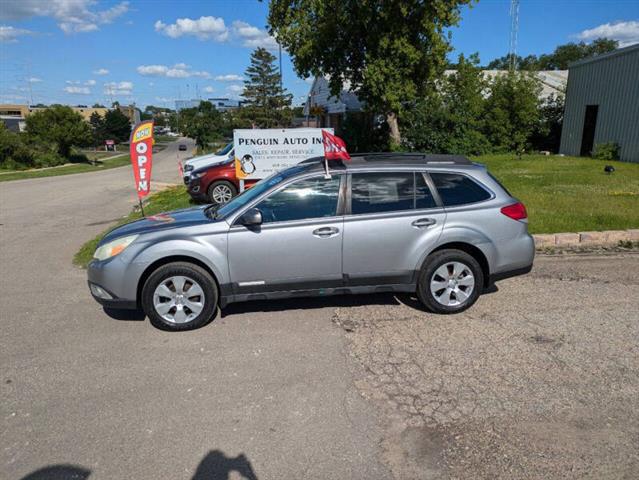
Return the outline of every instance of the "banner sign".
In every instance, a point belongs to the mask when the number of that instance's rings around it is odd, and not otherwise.
[[[134,175],[136,188],[139,199],[145,197],[150,192],[150,186],[152,166],[153,132],[153,121],[145,121],[138,124],[133,128],[130,139],[130,154]]]
[[[316,128],[300,128],[296,129],[242,129],[234,130],[235,168],[237,178],[241,180],[266,178],[273,173],[297,164],[309,158],[324,156],[324,147],[322,129]],[[326,129],[329,133],[333,134],[333,129]]]
[[[324,145],[324,155],[326,160],[350,160],[350,156],[347,151],[345,143],[341,138],[322,130],[323,141]]]

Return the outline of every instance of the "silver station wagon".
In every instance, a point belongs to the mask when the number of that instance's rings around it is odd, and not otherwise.
[[[530,272],[534,256],[534,243],[527,230],[526,208],[500,185],[482,165],[476,164],[461,156],[385,153],[356,155],[348,162],[331,162],[330,176],[325,175],[323,158],[310,159],[263,180],[224,205],[198,207],[161,214],[118,227],[107,234],[98,247],[88,269],[89,289],[96,300],[108,308],[142,308],[154,326],[169,330],[185,330],[200,327],[213,319],[218,309],[232,302],[353,293],[402,292],[415,293],[428,311],[443,314],[460,312],[474,304],[480,294],[497,280]]]

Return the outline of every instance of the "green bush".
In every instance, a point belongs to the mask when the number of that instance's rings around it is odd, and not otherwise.
[[[620,147],[617,143],[610,142],[608,143],[601,143],[596,145],[593,154],[593,158],[605,161],[611,161],[619,159],[619,155]]]

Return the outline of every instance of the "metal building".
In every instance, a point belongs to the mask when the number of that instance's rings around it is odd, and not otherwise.
[[[565,109],[560,150],[562,154],[588,156],[598,144],[614,142],[620,146],[620,160],[639,163],[639,45],[634,45],[570,64],[565,104]]]

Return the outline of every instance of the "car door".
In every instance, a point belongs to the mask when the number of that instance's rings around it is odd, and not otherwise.
[[[340,286],[342,281],[342,260],[343,196],[339,193],[346,187],[342,184],[342,175],[334,175],[328,179],[321,175],[292,181],[251,206],[261,210],[263,222],[260,226],[250,228],[237,224],[231,226],[228,239],[228,252],[230,275],[235,294],[262,292],[314,289]]]
[[[446,212],[437,202],[429,185],[431,180],[423,172],[403,171],[380,171],[376,172],[353,172],[349,179],[347,210],[344,220],[343,261],[343,271],[348,284],[353,286],[364,285],[405,284],[414,282],[414,274],[424,253],[435,244],[441,234],[446,218]]]

